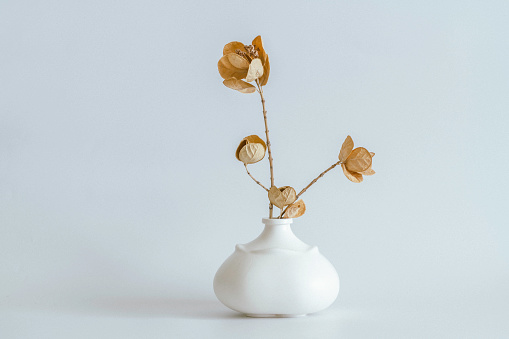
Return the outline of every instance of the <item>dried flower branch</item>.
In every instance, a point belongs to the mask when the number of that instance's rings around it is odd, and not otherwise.
[[[372,168],[373,153],[362,147],[355,148],[352,138],[348,135],[343,143],[338,157],[338,161],[321,173],[297,194],[291,186],[285,186],[278,188],[275,185],[273,161],[267,118],[263,88],[267,83],[270,72],[270,65],[268,56],[265,51],[261,37],[257,36],[249,46],[234,40],[223,47],[223,55],[218,62],[218,70],[225,86],[243,93],[253,93],[258,91],[261,99],[265,130],[266,141],[255,135],[248,136],[241,141],[235,153],[237,159],[244,164],[247,174],[260,186],[268,192],[269,204],[269,217],[273,219],[273,206],[279,207],[280,211],[278,218],[294,218],[302,216],[306,210],[306,206],[302,200],[295,201],[327,173],[340,164],[346,177],[353,182],[358,183],[363,182],[363,175],[372,175],[376,173]],[[261,161],[264,157],[267,150],[270,172],[270,189],[268,189],[251,175],[246,165]],[[256,85],[250,84],[254,81]]]
[[[321,173],[304,188],[301,190],[297,196],[297,199],[303,194],[307,191],[307,189],[311,187],[314,184],[328,172],[341,163],[339,161],[334,164]]]
[[[274,186],[274,180],[273,161],[271,149],[271,145],[269,137],[269,132],[267,120],[267,112],[265,106],[265,99],[264,99],[262,86],[261,86],[259,81],[257,79],[256,84],[257,84],[261,99],[264,119],[266,139],[268,141],[266,142],[267,146],[269,162],[270,169],[270,173],[271,187]],[[269,207],[269,218],[273,218],[273,206],[272,201]]]
[[[270,190],[268,189],[262,184],[252,176],[247,167],[247,164],[244,164],[247,174],[259,185],[266,191],[268,192]]]

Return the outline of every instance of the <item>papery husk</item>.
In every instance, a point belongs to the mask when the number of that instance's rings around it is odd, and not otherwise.
[[[267,54],[264,49],[263,42],[261,36],[257,36],[254,40],[253,38],[252,44],[257,50],[259,54],[259,57],[262,62],[263,66],[263,75],[259,78],[259,82],[261,86],[265,86],[267,84],[270,72],[270,65],[269,58]]]
[[[281,209],[288,205],[292,204],[296,199],[296,194],[295,189],[289,186],[285,186],[278,188],[276,186],[272,186],[268,193],[269,200],[272,204]]]
[[[257,143],[262,145],[264,149],[264,153],[265,152],[267,147],[265,141],[258,136],[256,135],[251,135],[242,139],[237,149],[235,154],[237,159],[240,160],[239,157],[240,150],[247,144],[250,143]]]
[[[267,55],[264,62],[263,61],[264,69],[264,74],[260,77],[259,81],[261,86],[265,86],[267,84],[270,72],[270,64],[268,55]]]
[[[229,59],[228,55],[223,55],[219,61],[218,62],[218,70],[222,78],[225,79],[235,78],[241,80],[239,79],[244,79],[247,75],[248,69],[240,69],[233,66],[229,60]]]
[[[266,53],[264,49],[263,42],[263,41],[260,35],[253,39],[252,44],[258,52],[258,55],[261,60],[264,61],[267,54]]]
[[[235,154],[236,158],[240,161],[242,161],[240,158],[240,153],[243,148],[248,144],[258,144],[262,146],[263,148],[263,153],[264,155],[267,147],[265,141],[258,136],[256,135],[251,135],[242,139],[237,149]]]
[[[225,45],[223,49],[223,55],[225,55],[231,53],[236,53],[236,50],[239,50],[243,52],[246,52],[244,45],[242,42],[234,41]]]
[[[306,207],[302,199],[300,199],[294,203],[287,208],[285,214],[284,213],[284,218],[297,218],[301,216],[305,213],[306,209]]]
[[[345,164],[341,164],[341,166],[346,177],[351,181],[355,183],[359,183],[363,181],[363,177],[362,174],[354,172],[351,172],[347,169]]]
[[[348,135],[343,143],[338,157],[340,162],[344,163],[352,151],[354,147],[354,143],[352,138]]]
[[[372,158],[368,150],[362,147],[358,147],[352,151],[348,157],[345,162],[346,168],[351,172],[361,172],[366,170],[370,167],[372,162]]]
[[[371,167],[366,170],[358,173],[361,173],[359,174],[370,176],[376,174],[376,173]]]
[[[249,67],[248,72],[246,77],[246,81],[249,82],[253,81],[261,77],[263,74],[264,69],[261,60],[258,58],[254,58],[249,65]]]
[[[227,53],[228,60],[233,67],[240,69],[248,69],[250,68],[250,64],[248,60],[247,60],[243,57],[235,53],[229,53],[228,55]],[[249,75],[249,70],[248,73]]]
[[[249,143],[242,147],[237,158],[245,164],[252,164],[258,162],[263,159],[263,158],[265,154],[265,150],[262,144],[256,143]]]
[[[230,88],[246,94],[250,93],[254,93],[257,89],[252,85],[242,80],[239,80],[234,78],[230,78],[223,81],[224,85]]]

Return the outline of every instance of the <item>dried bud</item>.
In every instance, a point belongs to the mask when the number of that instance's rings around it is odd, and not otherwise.
[[[266,148],[266,144],[261,138],[256,135],[251,135],[244,138],[240,143],[236,151],[236,158],[245,164],[252,164],[257,162],[263,159],[265,154]]]

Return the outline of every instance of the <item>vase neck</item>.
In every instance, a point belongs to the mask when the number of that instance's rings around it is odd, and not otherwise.
[[[249,243],[244,245],[245,249],[252,251],[270,249],[282,249],[300,251],[308,250],[310,246],[301,241],[293,232],[291,228],[292,219],[264,219],[263,222],[265,226],[261,234],[256,239]]]

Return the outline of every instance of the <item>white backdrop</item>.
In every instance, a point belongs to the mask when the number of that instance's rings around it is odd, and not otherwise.
[[[509,70],[508,3],[504,1],[374,1],[349,2],[127,1],[2,1],[0,9],[0,337],[5,338],[235,338],[370,338],[501,338],[508,335],[509,300],[508,159]],[[277,185],[301,188],[336,160],[343,139],[350,133],[357,145],[376,152],[373,166],[377,174],[356,185],[348,181],[337,167],[302,196],[309,211],[294,223],[294,232],[306,243],[316,245],[337,268],[342,283],[339,298],[329,310],[303,319],[244,319],[224,307],[214,297],[211,283],[216,270],[238,243],[248,242],[260,233],[267,210],[266,193],[253,183],[233,154],[243,136],[265,133],[258,94],[241,94],[224,87],[216,68],[224,43],[235,40],[248,42],[261,33],[271,61],[271,76],[265,90]],[[268,161],[251,166],[251,173],[268,185]]]

